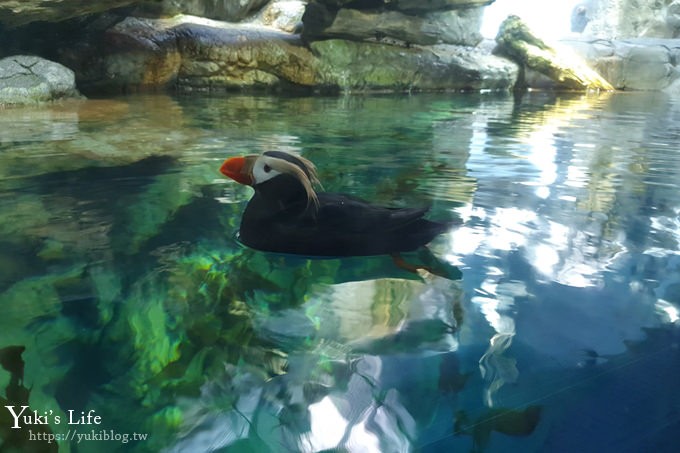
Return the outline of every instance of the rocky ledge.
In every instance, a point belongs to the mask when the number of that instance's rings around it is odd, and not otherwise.
[[[116,90],[125,91],[154,88],[187,90],[282,89],[297,89],[338,91],[375,90],[382,91],[510,89],[517,77],[517,66],[511,62],[474,47],[448,44],[410,45],[390,44],[368,40],[328,39],[309,42],[299,35],[268,27],[249,24],[233,24],[189,16],[177,16],[170,19],[127,18],[104,31],[102,43],[61,54],[61,60],[79,74],[79,83],[88,91]]]
[[[95,15],[46,24],[46,30],[33,24],[5,31],[4,52],[35,53],[57,61],[74,71],[79,88],[86,93],[179,89],[184,91],[233,90],[386,91],[456,90],[506,90],[514,87],[518,70],[517,65],[477,46],[481,39],[479,31],[483,8],[494,0],[434,0],[423,2],[408,0],[362,0],[270,1],[226,2],[224,8],[211,1],[164,1],[152,7],[137,4]],[[52,15],[54,9],[40,10],[41,5],[33,4],[30,14],[42,12],[47,20],[59,20],[71,16],[67,10],[61,18]],[[54,43],[36,38],[46,34],[66,37],[66,42]],[[21,17],[13,15],[4,23],[12,26],[23,23]],[[64,7],[77,4],[76,0],[65,0]],[[231,11],[236,3],[243,4],[241,9]],[[126,2],[112,2],[110,6],[119,6]],[[7,3],[0,0],[0,9]]]
[[[0,58],[16,55],[36,55],[59,63],[73,71],[79,89],[85,93],[120,92],[159,90],[209,91],[213,90],[402,91],[461,90],[505,90],[517,87],[518,74],[527,73],[524,82],[530,87],[564,88],[523,67],[505,56],[491,52],[493,47],[482,41],[480,27],[484,9],[495,0],[237,0],[168,0],[148,1],[108,0],[96,3],[79,0],[28,0],[19,7],[15,1],[0,0]],[[672,39],[612,39],[580,38],[565,42],[617,89],[636,90],[667,89],[677,80],[677,42]],[[28,79],[13,76],[0,80],[4,95],[0,103],[9,103],[24,91],[8,85],[9,80],[26,85]],[[673,16],[675,2],[662,10]],[[76,91],[57,88],[55,96]],[[591,5],[574,11],[600,11]],[[34,87],[50,86],[33,81]],[[655,11],[650,2],[646,10]],[[40,95],[32,99],[53,98]],[[588,18],[595,25],[597,17]]]

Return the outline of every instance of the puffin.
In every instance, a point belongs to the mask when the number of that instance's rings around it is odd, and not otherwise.
[[[314,257],[334,257],[390,255],[396,260],[400,252],[416,251],[450,228],[451,223],[431,221],[424,218],[429,207],[407,208],[394,208],[375,205],[356,197],[344,194],[318,191],[314,188],[323,189],[319,181],[315,165],[306,158],[281,151],[267,151],[262,154],[227,158],[220,167],[221,173],[239,183],[253,187],[255,191],[243,212],[239,232],[239,240],[245,245],[256,250]]]

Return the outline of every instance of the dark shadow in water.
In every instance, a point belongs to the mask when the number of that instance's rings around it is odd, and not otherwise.
[[[73,365],[55,388],[55,398],[62,408],[73,410],[77,414],[87,409],[87,405],[93,393],[101,390],[101,386],[110,382],[114,376],[110,376],[105,367],[106,355],[99,344],[79,344],[74,342],[59,348],[58,353],[64,357],[73,359]]]
[[[25,347],[17,345],[0,348],[0,366],[6,371],[10,373],[10,381],[5,390],[5,397],[0,397],[0,450],[4,453],[14,453],[33,452],[40,453],[47,452],[51,453],[59,450],[55,435],[47,423],[53,421],[45,411],[35,410],[41,420],[36,421],[33,408],[29,407],[29,400],[30,390],[24,386],[24,370],[25,364],[22,357]],[[30,424],[25,423],[25,415],[34,418]],[[15,415],[20,417],[15,421]],[[16,424],[20,428],[13,428]]]
[[[541,407],[533,405],[521,410],[502,408],[492,408],[482,415],[471,421],[463,411],[456,412],[453,431],[457,435],[471,435],[473,439],[473,446],[472,451],[479,452],[484,451],[489,441],[492,432],[496,432],[510,436],[528,436],[532,434],[536,428],[540,420],[541,412]]]
[[[70,195],[77,198],[90,199],[94,198],[103,202],[113,202],[125,194],[137,191],[148,183],[152,182],[154,177],[167,171],[175,163],[175,159],[169,156],[151,156],[132,163],[115,166],[95,166],[74,170],[61,171],[53,172],[31,178],[31,182],[35,184],[41,193]]]

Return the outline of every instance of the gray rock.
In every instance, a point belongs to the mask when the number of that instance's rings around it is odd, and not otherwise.
[[[291,84],[310,87],[319,84],[316,68],[318,63],[315,57],[302,43],[299,36],[266,28],[238,25],[227,27],[212,27],[194,24],[184,24],[173,29],[177,36],[182,62],[177,81],[179,87],[186,89],[224,89],[268,87],[276,87],[282,84]]]
[[[411,12],[423,12],[447,10],[474,7],[485,6],[494,2],[496,0],[383,0],[380,2],[392,10]],[[322,4],[332,8],[337,9],[351,4],[351,8],[362,10],[374,10],[378,6],[376,0],[316,0],[316,3]]]
[[[317,84],[315,68],[316,59],[303,44],[299,36],[269,28],[243,24],[233,24],[205,19],[199,23],[187,22],[181,17],[166,19],[127,18],[106,32],[107,50],[95,59],[87,60],[98,68],[82,68],[84,81],[90,89],[123,92],[140,89],[161,89],[175,87],[187,90],[214,90],[252,88],[274,88],[286,83],[303,86],[313,86]]]
[[[637,40],[614,41],[614,53],[615,57],[608,60],[602,69],[602,73],[618,87],[622,89],[647,90],[659,90],[668,86],[678,76],[677,71],[671,63],[671,57],[668,47],[651,42],[641,42]]]
[[[390,91],[435,90],[506,90],[514,86],[517,78],[518,67],[508,60],[484,53],[478,49],[464,46],[442,45],[406,48],[372,43],[361,43],[344,40],[326,40],[312,43],[311,47],[321,61],[321,80],[326,86],[338,88],[345,91],[360,91],[383,90]]]
[[[106,46],[96,55],[85,56],[76,54],[71,57],[84,86],[91,90],[124,92],[142,89],[158,89],[171,88],[212,90],[257,87],[263,88],[279,86],[282,82],[305,86],[314,85],[313,68],[315,60],[310,51],[303,46],[299,36],[266,27],[244,24],[234,24],[203,19],[199,23],[187,22],[182,16],[166,19],[127,18],[106,31],[104,35]],[[76,67],[78,60],[90,63],[85,67]]]
[[[637,39],[615,40],[596,39],[566,40],[562,42],[571,48],[584,59],[617,89],[628,90],[664,90],[678,78],[677,57],[680,53],[680,39],[659,39],[639,38]]]
[[[390,38],[404,43],[428,45],[442,43],[446,44],[475,45],[482,41],[480,31],[483,8],[470,8],[432,13],[427,13],[422,16],[409,15],[396,11],[363,11],[355,9],[341,9],[334,14],[327,10],[320,10],[318,5],[310,8],[316,8],[316,12],[306,13],[303,19],[305,23],[305,36],[309,38],[342,38],[359,41],[370,39]]]
[[[164,88],[174,83],[181,61],[177,45],[176,36],[171,28],[181,22],[174,19],[160,20],[156,21],[143,18],[129,17],[123,20],[115,20],[112,25],[107,22],[103,28],[87,29],[82,36],[93,36],[93,39],[84,39],[71,46],[60,48],[58,55],[59,60],[75,71],[80,88],[86,91],[122,92],[131,90]]]
[[[39,57],[19,55],[0,59],[0,104],[31,104],[67,98],[80,97],[75,85],[75,76],[73,71],[57,63],[46,60]]]
[[[672,27],[667,23],[668,7],[672,0],[585,0],[580,4],[585,10],[587,24],[583,30],[584,36],[612,39],[622,39],[643,37],[654,38],[672,38],[674,34]]]
[[[285,0],[283,1],[272,1],[266,6],[256,18],[255,23],[273,27],[291,33],[299,32],[302,26],[302,16],[305,10],[306,2],[301,0]]]
[[[680,29],[680,1],[675,0],[668,7],[666,13],[666,22],[668,26],[672,31],[673,37],[677,36]]]
[[[67,19],[105,11],[134,3],[137,0],[100,0],[96,1],[86,0],[0,0],[0,23],[13,27],[36,21],[61,21]]]
[[[203,19],[201,23],[187,22],[181,17],[167,19],[129,18],[117,24],[105,33],[107,45],[97,58],[87,59],[91,63],[89,68],[82,68],[89,87],[102,90],[126,92],[140,88],[196,90],[273,89],[304,87],[311,89],[400,91],[411,90],[507,89],[512,87],[517,77],[517,66],[478,48],[451,45],[415,46],[408,47],[374,42],[361,43],[336,39],[314,42],[308,47],[299,36],[266,27],[220,22]]]
[[[457,9],[475,7],[481,7],[489,5],[496,0],[383,0],[387,5],[401,11],[414,12],[421,12],[445,10]]]
[[[233,22],[237,22],[242,20],[260,10],[270,0],[162,0],[163,10],[169,13],[180,13],[194,15],[208,18],[216,20],[223,20]]]
[[[588,23],[591,19],[591,15],[587,4],[581,3],[575,6],[572,10],[571,17],[571,26],[570,28],[572,32],[580,33],[584,31]]]

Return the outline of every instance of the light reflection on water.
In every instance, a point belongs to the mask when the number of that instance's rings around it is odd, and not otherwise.
[[[32,410],[97,410],[108,430],[152,432],[152,440],[113,447],[123,451],[281,451],[318,451],[342,446],[352,451],[464,450],[505,451],[600,451],[604,448],[670,450],[680,411],[680,393],[677,389],[680,292],[679,105],[662,94],[629,93],[562,97],[534,93],[522,99],[487,95],[314,98],[227,97],[213,98],[142,96],[64,105],[44,110],[4,110],[0,116],[0,247],[0,346],[25,345],[25,385]],[[432,204],[431,218],[461,218],[462,224],[433,241],[430,248],[446,265],[461,269],[462,279],[404,274],[387,257],[316,260],[248,251],[234,241],[240,215],[251,192],[222,179],[216,171],[224,157],[272,149],[301,153],[316,163],[325,188],[396,206]],[[0,372],[0,396],[9,402],[20,386],[8,368]],[[77,451],[101,451],[95,443],[78,446]],[[596,426],[590,432],[574,420]],[[63,452],[77,450],[63,441]]]

